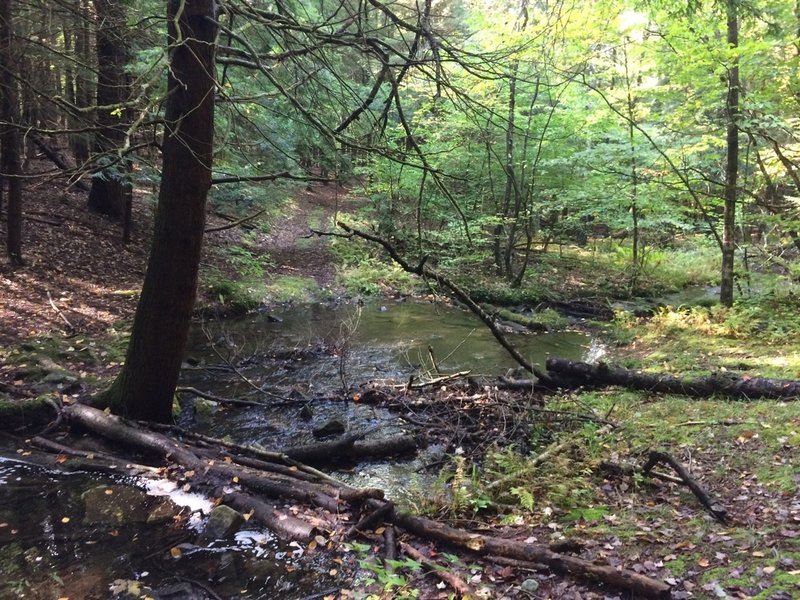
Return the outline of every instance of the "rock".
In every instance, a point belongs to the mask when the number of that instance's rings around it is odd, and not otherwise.
[[[338,419],[335,418],[330,420],[320,427],[313,429],[312,432],[315,438],[321,438],[343,433],[346,429],[345,423]]]
[[[231,508],[225,505],[220,505],[211,510],[204,529],[198,540],[198,544],[207,544],[215,540],[220,540],[231,539],[244,521],[242,514]]]
[[[181,507],[174,503],[171,499],[161,497],[156,505],[151,510],[146,521],[149,524],[156,524],[170,522],[181,511]]]
[[[524,580],[520,586],[521,589],[526,592],[533,593],[537,591],[540,585],[536,579],[530,578],[525,580]]]

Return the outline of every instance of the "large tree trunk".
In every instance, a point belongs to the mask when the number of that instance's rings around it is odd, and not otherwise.
[[[722,305],[730,307],[733,303],[734,277],[735,226],[739,149],[738,135],[739,97],[740,82],[738,57],[734,56],[728,69],[728,87],[726,103],[727,130],[726,141],[726,160],[724,198],[722,263],[721,278],[720,301]],[[729,49],[735,52],[738,47],[738,21],[736,0],[727,0],[727,41]]]
[[[118,151],[123,146],[126,134],[123,103],[127,100],[129,88],[125,69],[128,58],[126,33],[127,29],[125,5],[118,0],[93,0],[98,24],[96,32],[97,68],[97,123],[101,128],[95,138],[94,148],[99,164],[104,166],[92,179],[92,186],[88,200],[89,209],[121,221],[126,216],[126,205],[130,198],[127,161]]]
[[[201,248],[205,222],[205,202],[211,179],[215,83],[214,72],[215,39],[217,30],[214,0],[169,0],[168,11],[170,59],[161,186],[152,247],[141,297],[138,305],[124,367],[109,391],[100,400],[106,400],[115,412],[135,418],[165,422],[171,419],[172,399],[177,381],[194,305]]]
[[[12,18],[12,0],[0,0],[0,73],[0,90],[0,121],[5,124],[0,126],[0,152],[2,156],[0,170],[8,184],[7,215],[7,238],[6,242],[7,252],[10,262],[15,265],[23,265],[22,252],[22,221],[21,160],[17,126],[18,118],[18,97],[12,46],[13,23]]]

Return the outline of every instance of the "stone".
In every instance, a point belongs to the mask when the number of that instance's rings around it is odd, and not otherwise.
[[[242,514],[225,505],[220,505],[211,510],[204,529],[198,540],[198,544],[207,544],[215,540],[219,540],[232,539],[244,521]]]

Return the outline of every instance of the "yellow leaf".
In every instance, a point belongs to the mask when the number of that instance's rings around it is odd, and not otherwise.
[[[180,558],[182,555],[182,551],[180,548],[176,547],[172,547],[170,550],[170,555],[174,558]]]
[[[709,562],[707,559],[703,558],[702,558],[698,560],[697,563],[700,567],[707,567],[709,566]]]
[[[107,495],[113,495],[113,490],[109,488],[110,489],[107,489],[103,492]]]
[[[70,518],[68,517],[62,517],[61,522],[65,524],[70,522]]]
[[[480,536],[475,535],[470,537],[466,544],[468,548],[474,551],[480,551],[483,547],[485,543],[484,539]]]
[[[330,569],[329,574],[331,576],[336,576],[338,571],[336,570],[338,569]]]
[[[385,529],[385,527],[380,527],[376,529],[375,530],[375,534],[380,535],[381,535],[384,533]]]
[[[317,544],[316,540],[311,540],[308,545],[307,548],[308,550],[312,550],[316,549],[317,545]]]
[[[233,483],[239,483],[239,478],[238,476],[234,476],[232,479]]]
[[[248,513],[244,513],[243,516],[243,517],[245,521],[249,521],[251,517],[252,517],[254,513],[254,509],[251,509]]]

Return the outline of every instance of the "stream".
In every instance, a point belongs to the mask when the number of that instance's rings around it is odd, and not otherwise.
[[[202,524],[198,512],[210,509],[204,499],[173,489],[163,489],[152,480],[83,472],[66,473],[29,462],[22,452],[4,442],[0,446],[0,598],[122,598],[122,591],[156,590],[154,598],[207,598],[198,582],[205,582],[224,598],[302,598],[336,586],[336,568],[324,551],[306,557],[301,546],[282,544],[263,528],[239,532],[235,541],[194,545]],[[517,366],[474,315],[448,305],[385,300],[383,304],[305,305],[204,324],[193,331],[180,385],[191,386],[222,396],[264,401],[284,399],[273,406],[222,408],[207,402],[191,416],[194,430],[240,443],[275,448],[313,442],[313,430],[335,419],[344,423],[349,431],[379,430],[375,435],[386,436],[403,431],[403,422],[382,408],[350,402],[317,400],[327,395],[355,392],[361,384],[374,380],[419,378],[460,371],[495,376]],[[430,447],[411,460],[353,465],[335,475],[351,484],[381,487],[396,501],[432,483],[432,475],[420,474],[419,467],[444,454],[445,448]],[[578,360],[595,360],[605,352],[602,344],[582,333],[524,334],[510,326],[510,339],[531,362],[543,365],[548,354]],[[184,516],[176,522],[170,516],[177,511]],[[300,409],[309,405],[303,420]]]

